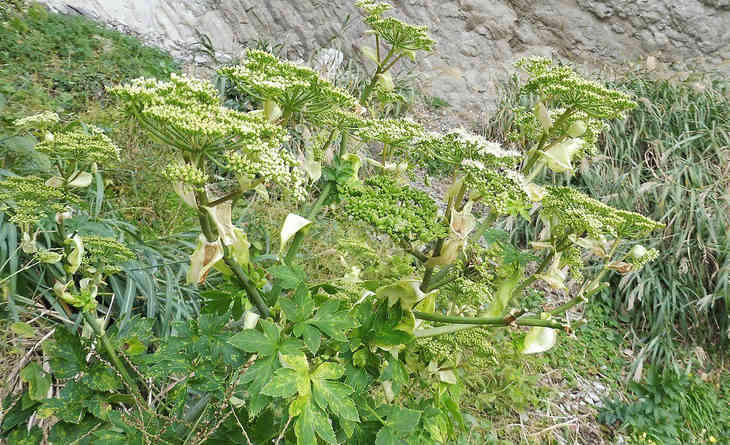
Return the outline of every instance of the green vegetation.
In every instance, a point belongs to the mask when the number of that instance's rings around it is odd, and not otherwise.
[[[388,15],[389,4],[358,0],[375,43],[363,51],[375,64],[368,77],[342,86],[260,49],[250,49],[241,64],[219,68],[215,83],[176,74],[170,58],[82,20],[48,14],[39,7],[2,9],[3,31],[28,39],[49,59],[82,56],[61,44],[76,40],[94,56],[101,52],[140,55],[132,64],[95,68],[62,94],[56,82],[41,83],[36,91],[23,91],[19,73],[33,71],[40,80],[49,73],[14,45],[7,52],[17,63],[6,97],[30,96],[3,119],[5,160],[0,176],[0,375],[9,375],[0,391],[0,438],[10,444],[32,443],[189,444],[199,443],[508,444],[615,443],[619,436],[638,443],[722,442],[728,435],[728,391],[718,386],[727,373],[703,373],[713,364],[698,355],[701,379],[651,371],[625,395],[628,366],[639,353],[612,306],[610,272],[636,280],[664,250],[646,237],[679,230],[649,201],[613,209],[598,191],[565,187],[568,173],[583,182],[594,166],[603,167],[604,138],[615,134],[616,119],[636,106],[629,95],[585,79],[571,69],[537,57],[519,62],[528,79],[513,92],[522,105],[500,115],[514,120],[499,127],[519,143],[511,150],[460,129],[434,134],[401,115],[407,104],[389,70],[403,58],[417,58],[434,45],[425,28],[406,24]],[[438,165],[452,183],[438,200],[412,186],[413,168]],[[56,66],[55,77],[81,79],[70,64]],[[632,211],[651,213],[673,229]],[[76,63],[102,63],[91,56]],[[93,46],[102,34],[107,46]]]
[[[710,384],[695,376],[671,373],[661,373],[654,369],[649,372],[645,383],[632,382],[629,386],[632,397],[628,402],[614,400],[607,403],[598,419],[609,425],[618,425],[630,434],[632,443],[677,445],[689,443],[723,443],[730,435],[730,413],[728,409],[727,389]],[[727,379],[728,375],[721,375],[718,380]]]
[[[684,357],[681,351],[684,342],[705,346],[709,352],[724,354],[730,333],[730,256],[730,239],[726,228],[730,225],[729,165],[730,161],[730,105],[726,83],[703,78],[680,81],[676,79],[660,80],[645,72],[637,71],[620,76],[613,85],[638,97],[638,105],[625,119],[608,128],[598,143],[598,156],[591,161],[591,168],[581,165],[574,176],[553,179],[558,183],[570,184],[590,194],[601,194],[605,203],[624,209],[637,210],[667,224],[663,231],[643,241],[647,248],[655,248],[660,254],[659,259],[648,265],[641,275],[631,274],[613,280],[615,309],[638,329],[642,351],[635,364],[645,362],[678,370]],[[514,131],[521,115],[512,111],[527,99],[516,94],[518,90],[514,82],[508,88],[502,108],[490,123],[487,133],[493,137],[520,141],[522,136]]]
[[[50,109],[64,115],[86,112],[90,106],[98,106],[105,86],[138,76],[164,77],[177,69],[177,65],[169,55],[158,50],[144,46],[137,40],[99,26],[83,18],[46,13],[43,7],[35,5],[27,8],[27,12],[21,13],[14,9],[0,12],[3,24],[0,28],[0,63],[3,67],[0,77],[0,93],[5,105],[0,122],[0,132],[7,132],[14,120],[37,111]]]

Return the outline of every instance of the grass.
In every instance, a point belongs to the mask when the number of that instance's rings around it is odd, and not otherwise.
[[[91,105],[106,102],[104,87],[133,77],[164,77],[178,69],[176,62],[167,54],[157,49],[142,45],[138,40],[100,26],[84,18],[48,13],[41,5],[32,5],[23,10],[12,8],[0,15],[0,95],[5,106],[0,119],[0,132],[7,132],[14,120],[41,110],[53,110],[64,116],[77,115],[86,111]]]

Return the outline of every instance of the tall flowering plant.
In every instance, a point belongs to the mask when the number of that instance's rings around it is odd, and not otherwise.
[[[521,92],[535,100],[532,106],[516,110],[519,132],[512,135],[516,143],[508,148],[458,128],[437,134],[408,119],[384,119],[378,114],[387,104],[401,100],[393,86],[391,68],[402,58],[415,59],[435,46],[426,29],[388,16],[389,3],[359,0],[374,46],[363,50],[376,68],[357,98],[310,69],[252,49],[240,65],[221,67],[217,73],[260,105],[248,114],[226,108],[211,82],[175,75],[165,81],[142,79],[108,89],[151,137],[173,149],[176,157],[162,172],[182,201],[196,211],[200,232],[187,275],[189,283],[202,283],[216,270],[249,299],[241,320],[225,318],[217,326],[217,351],[225,355],[225,384],[180,395],[182,420],[166,419],[170,426],[156,436],[172,443],[202,441],[225,429],[229,411],[235,415],[240,443],[250,439],[292,443],[451,443],[467,428],[457,404],[467,384],[468,364],[484,365],[479,354],[490,347],[490,328],[506,327],[524,333],[521,351],[527,355],[549,350],[561,334],[572,332],[583,320],[566,314],[607,286],[602,280],[608,272],[635,273],[657,254],[633,242],[663,226],[636,213],[612,208],[572,188],[544,185],[538,180],[548,174],[572,174],[576,161],[589,162],[603,128],[636,105],[627,95],[581,77],[571,69],[541,58],[525,59],[516,64],[527,76]],[[339,218],[369,224],[373,238],[386,236],[413,258],[405,273],[376,280],[362,280],[356,271],[330,283],[311,283],[305,272],[307,234],[326,208]],[[33,225],[23,202],[64,215],[56,200],[88,182],[85,167],[116,153],[93,131],[82,145],[75,136],[49,138],[61,160],[58,175],[45,182],[39,179],[7,180],[2,196],[18,224]],[[238,205],[258,193],[277,193],[292,207],[282,222],[278,255],[255,256],[245,229],[234,224],[232,215]],[[177,368],[169,345],[139,356],[137,377],[129,375],[128,364],[113,362],[138,397],[150,396],[143,379],[162,382],[200,371],[185,366]],[[444,165],[452,183],[438,199],[414,187],[409,180],[417,167],[437,161]],[[90,281],[76,289],[61,279],[57,295],[86,313],[94,313],[94,288],[103,278],[105,267],[95,267]],[[539,237],[522,246],[513,245],[508,229],[518,218],[533,226]],[[71,238],[65,245],[68,274],[76,273],[86,245]],[[537,308],[524,303],[525,293],[536,286],[549,291],[557,302]],[[82,153],[85,164],[68,160],[76,147],[103,147],[108,149]],[[374,159],[361,155],[365,143]],[[312,135],[304,144],[294,135]],[[212,412],[227,413],[219,422]]]

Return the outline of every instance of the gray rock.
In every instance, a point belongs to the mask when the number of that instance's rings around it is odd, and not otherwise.
[[[704,60],[707,68],[730,72],[730,0],[392,0],[395,15],[412,23],[428,25],[437,43],[436,53],[421,58],[417,64],[406,63],[400,70],[417,75],[427,94],[445,99],[458,110],[477,113],[492,110],[498,101],[498,87],[512,71],[512,63],[519,57],[530,55],[556,56],[593,67],[643,59],[650,54],[669,64],[680,63],[696,68],[695,60]],[[245,47],[267,42],[282,45],[282,54],[293,60],[301,59],[312,61],[321,48],[331,48],[364,61],[359,49],[365,45],[372,46],[371,37],[365,35],[360,13],[349,0],[40,0],[54,10],[87,16],[123,31],[135,34],[147,43],[165,48],[178,58],[193,62],[208,63],[209,58],[200,53],[201,35],[208,36],[216,51],[216,59],[229,61],[239,57]]]

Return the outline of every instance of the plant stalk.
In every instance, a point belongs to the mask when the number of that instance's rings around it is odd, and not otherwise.
[[[113,365],[130,387],[137,395],[141,394],[136,382],[128,372],[126,366],[119,357],[105,332],[103,327],[97,318],[92,313],[83,311],[84,318],[91,327],[111,361]]]
[[[538,318],[522,318],[516,319],[513,317],[474,317],[449,316],[413,311],[415,318],[423,320],[449,324],[453,326],[443,326],[435,328],[422,330],[415,333],[416,337],[424,337],[444,334],[473,327],[487,326],[494,327],[502,327],[514,324],[520,326],[530,326],[547,327],[557,329],[563,329],[563,325],[552,320],[545,320]]]

